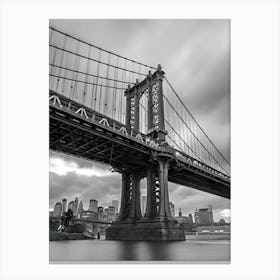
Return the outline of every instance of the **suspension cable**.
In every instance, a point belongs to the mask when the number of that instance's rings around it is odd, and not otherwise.
[[[206,151],[210,154],[211,158],[212,156],[213,158],[222,169],[227,173],[217,160],[215,159],[205,147],[190,128],[182,118],[174,107],[170,102],[168,98],[164,95],[164,97],[168,103],[169,105],[177,115],[179,118],[185,125],[189,130],[194,137],[200,144],[205,150]],[[194,145],[195,153],[198,153],[196,152],[197,148],[196,150],[196,145]]]
[[[76,79],[69,78],[64,76],[60,76],[52,74],[49,74],[49,76],[50,76],[63,79],[76,82],[79,83],[80,83],[97,86],[108,88],[113,88],[121,90],[125,90],[127,88],[123,88],[117,87],[109,86],[101,84],[87,82]]]
[[[120,67],[114,66],[116,65],[109,64],[105,62],[101,61],[91,58],[89,60],[106,65],[110,67],[116,68],[122,70],[124,70],[130,73],[138,74],[143,76],[147,76],[145,74],[139,73],[128,69],[124,69]],[[79,57],[86,59],[89,59],[85,56],[77,53],[76,54],[73,52],[69,50],[61,48],[57,46],[50,44],[49,43],[49,47],[51,47],[59,50],[64,51]]]
[[[134,63],[147,67],[151,69],[156,69],[158,68],[145,64],[141,63],[131,59],[124,57],[113,52],[109,51],[97,46],[80,39],[72,35],[66,33],[57,29],[58,28],[53,27],[49,27],[50,29],[62,34],[80,42],[95,48],[100,50],[111,54],[112,55],[116,56],[120,58],[125,59]]]
[[[187,111],[191,117],[203,133],[211,144],[212,144],[215,149],[220,155],[228,165],[230,165],[228,161],[227,161],[223,155],[211,140],[207,135],[200,125],[199,124],[195,119],[191,113],[185,105],[173,87],[167,79],[165,76],[164,78],[176,96],[179,100],[180,102]]]

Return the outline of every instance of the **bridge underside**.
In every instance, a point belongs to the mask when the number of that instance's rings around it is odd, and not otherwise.
[[[118,168],[126,168],[134,171],[141,170],[145,170],[151,166],[155,166],[153,161],[151,161],[151,156],[153,149],[119,133],[101,125],[97,124],[70,111],[57,106],[50,105],[49,142],[50,149],[59,152],[85,159],[91,160],[113,166],[118,172]],[[177,160],[170,164],[168,176],[168,180],[174,183],[193,188],[223,197],[230,198],[230,185],[229,181],[192,166],[188,164],[180,163],[178,168]]]

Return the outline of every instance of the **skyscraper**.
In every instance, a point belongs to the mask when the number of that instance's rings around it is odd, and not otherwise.
[[[78,197],[76,197],[73,205],[73,210],[72,208],[73,212],[73,216],[76,217],[78,213],[78,204],[79,202]]]
[[[63,210],[62,205],[62,203],[61,202],[57,202],[54,207],[54,209],[52,217],[56,217],[57,218],[61,217],[62,213],[62,208]]]
[[[145,196],[141,196],[141,210],[142,216],[145,216],[146,208],[146,203],[147,197]]]
[[[79,203],[77,216],[78,216],[79,219],[81,216],[82,211],[83,213],[83,204],[82,199]]]
[[[75,201],[70,201],[68,205],[68,211],[70,208],[73,212],[74,202]]]
[[[112,206],[116,207],[115,208],[115,212],[118,213],[118,200],[112,200]]]
[[[87,210],[92,211],[97,213],[98,205],[98,201],[94,199],[90,199],[89,205],[89,209]]]
[[[62,200],[62,213],[64,213],[68,210],[66,209],[67,207],[67,200],[68,199],[64,198]]]
[[[214,220],[213,217],[213,213],[211,205],[210,204],[208,208],[204,208],[200,209],[197,211],[195,211],[194,215],[195,219],[195,223],[198,225],[209,225],[213,224]]]

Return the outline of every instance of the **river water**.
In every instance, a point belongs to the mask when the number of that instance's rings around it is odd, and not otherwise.
[[[63,241],[51,241],[49,244],[49,259],[51,263],[69,262],[80,263],[95,262],[99,261],[103,262],[110,261],[110,262],[123,261],[127,262],[132,261],[173,261],[182,262],[182,261],[203,263],[204,262],[230,262],[230,241],[228,237],[222,236],[186,236],[186,241],[112,241],[103,239],[99,240],[92,239]]]

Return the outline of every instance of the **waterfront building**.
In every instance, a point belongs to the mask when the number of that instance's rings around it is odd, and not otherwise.
[[[198,225],[212,225],[214,223],[213,214],[212,208],[210,204],[208,208],[203,208],[195,211],[194,215],[195,219],[195,223]]]
[[[118,213],[118,200],[113,200],[111,205],[115,207],[115,213]]]
[[[178,215],[179,213],[179,217],[182,217],[182,212],[180,207],[179,211]]]
[[[54,209],[52,217],[60,218],[62,214],[62,208],[63,210],[62,205],[62,203],[61,202],[57,202],[54,207]]]
[[[141,211],[143,218],[145,215],[146,209],[146,205],[147,197],[145,196],[141,196]]]
[[[80,217],[81,220],[85,220],[93,222],[98,222],[98,214],[95,212],[87,210],[88,211],[82,211]]]
[[[99,221],[103,221],[103,212],[104,208],[102,207],[98,207],[97,213],[98,215],[98,219]]]
[[[170,209],[172,217],[175,217],[175,205],[171,202],[169,202]]]
[[[108,222],[108,208],[105,208],[103,212],[103,220],[104,222]]]
[[[198,234],[210,234],[208,233],[217,234],[229,234],[231,232],[231,228],[230,225],[203,225],[201,226],[197,226],[197,230]]]
[[[64,198],[62,200],[62,212],[63,214],[67,211],[66,207],[67,209],[67,200],[68,199]]]
[[[114,221],[115,221],[115,207],[113,206],[109,206],[108,209],[108,222],[110,223]]]
[[[176,218],[179,224],[188,224],[188,218],[184,216],[183,216],[181,208],[179,210],[178,216]]]
[[[92,211],[97,213],[98,205],[98,200],[92,199],[90,199],[89,205],[89,209],[87,210]]]

